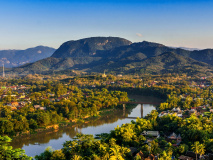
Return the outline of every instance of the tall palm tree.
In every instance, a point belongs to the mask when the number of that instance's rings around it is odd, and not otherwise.
[[[200,150],[199,148],[200,155],[200,159],[201,157],[201,156],[205,154],[205,146],[202,144],[200,144]]]
[[[192,150],[195,152],[196,156],[196,160],[197,160],[197,154],[200,154],[200,158],[204,153],[205,155],[205,146],[204,145],[199,143],[199,141],[198,141],[194,142],[194,144],[192,146]]]
[[[199,141],[198,141],[194,142],[194,144],[192,145],[192,149],[195,154],[196,154],[196,160],[197,160],[197,155],[199,152],[199,145],[200,145]]]

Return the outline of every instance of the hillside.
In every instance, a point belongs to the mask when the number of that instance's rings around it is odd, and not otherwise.
[[[0,50],[0,66],[2,66],[4,62],[5,67],[9,67],[8,68],[20,66],[27,63],[31,63],[45,58],[49,57],[54,53],[55,49],[53,48],[42,46],[36,46],[38,47],[30,48],[29,48],[25,50]]]
[[[112,49],[117,47],[129,45],[133,42],[131,42],[125,39],[116,37],[93,37],[91,38],[82,39],[75,41],[69,41],[62,44],[55,52],[52,56],[52,57],[57,58],[77,57],[81,57],[90,56],[96,55],[99,52]]]
[[[124,61],[122,62],[122,66],[120,65],[120,61],[116,62],[111,61],[104,65],[101,65],[91,69],[94,71],[94,70],[98,72],[99,72],[103,70],[107,70],[109,72],[122,73],[127,74],[138,73],[142,74],[147,73],[152,74],[173,73],[186,73],[190,75],[193,74],[211,74],[213,70],[213,67],[203,62],[200,62],[191,58],[185,57],[172,52],[166,52],[162,54],[161,55],[145,59],[146,60],[130,61]]]
[[[18,73],[24,74],[33,73],[48,73],[66,70],[75,70],[91,72],[99,72],[103,73],[104,69],[108,72],[133,74],[136,73],[149,73],[154,74],[165,73],[169,72],[170,73],[175,72],[193,74],[202,73],[206,73],[210,74],[213,70],[212,68],[213,62],[213,50],[209,49],[196,51],[191,51],[178,48],[177,49],[168,47],[164,45],[145,41],[137,43],[132,43],[128,40],[116,37],[93,37],[74,41],[69,41],[64,43],[55,51],[51,57],[40,60],[36,62],[21,66],[12,70],[13,72]]]

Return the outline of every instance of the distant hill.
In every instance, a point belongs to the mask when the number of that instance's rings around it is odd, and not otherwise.
[[[31,63],[37,61],[51,56],[55,51],[55,49],[53,48],[42,46],[36,46],[38,47],[30,48],[29,48],[25,50],[0,50],[0,66],[2,66],[4,62],[5,67],[9,67],[8,68],[20,66],[27,63]]]
[[[98,72],[103,71],[101,70],[106,70],[110,72],[121,73],[127,74],[136,73],[142,74],[147,73],[153,74],[172,73],[180,73],[197,74],[202,73],[211,74],[213,70],[213,66],[207,64],[203,62],[200,62],[191,58],[185,57],[172,52],[165,52],[160,55],[142,60],[131,61],[125,60],[122,62],[123,66],[119,65],[120,61],[114,62],[111,61],[104,65],[97,66],[91,69],[94,71],[94,70]]]
[[[207,73],[209,74],[213,73],[213,49],[198,50],[192,51],[186,50],[179,48],[172,48],[161,44],[150,42],[145,41],[137,43],[133,43],[125,39],[116,37],[93,37],[74,41],[69,41],[64,43],[55,51],[51,57],[40,60],[36,62],[24,65],[13,69],[13,72],[24,74],[33,73],[48,73],[66,70],[67,73],[69,69],[70,70],[77,70],[91,72],[102,72],[102,74],[105,69],[107,72],[135,74],[136,73],[149,73],[153,74],[166,73],[171,73],[176,72],[181,73],[196,74],[198,73],[203,74]]]
[[[178,48],[190,51],[199,50],[204,50],[199,48],[195,48],[181,47],[169,47],[172,48],[177,49]]]
[[[128,45],[130,45],[132,42],[122,38],[114,37],[94,37],[90,38],[82,39],[75,41],[69,41],[62,44],[55,52],[52,56],[52,57],[57,58],[77,57],[81,57],[92,56],[97,54],[97,52],[99,52],[112,49],[118,47]]]
[[[140,59],[144,59],[152,57],[157,56],[165,52],[173,52],[179,55],[181,55],[187,57],[192,58],[199,61],[207,63],[211,65],[213,65],[213,49],[208,49],[191,51],[182,49],[180,48],[174,49],[176,48],[171,48],[161,44],[150,42],[144,41],[142,42],[136,43],[132,43],[132,44],[128,46],[124,46],[112,49],[112,50],[101,53],[103,55],[97,55],[95,56],[100,56],[106,58],[110,60],[115,59],[119,60],[126,59],[131,59],[136,58],[137,60],[139,55],[140,57]]]

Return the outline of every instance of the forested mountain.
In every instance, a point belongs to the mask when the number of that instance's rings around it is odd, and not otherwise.
[[[38,47],[30,48],[29,48],[25,50],[0,50],[0,65],[2,66],[4,62],[5,67],[16,67],[27,63],[31,63],[45,58],[49,57],[54,53],[55,49],[53,48],[42,46],[36,46]]]
[[[53,57],[58,58],[77,57],[81,57],[92,56],[97,54],[97,52],[99,52],[112,49],[117,47],[129,45],[133,42],[131,42],[125,39],[116,37],[93,37],[91,38],[82,39],[75,41],[69,41],[62,44],[55,52],[52,56]]]
[[[94,71],[101,72],[99,71],[106,70],[111,71],[117,73],[125,73],[129,74],[134,73],[138,73],[142,74],[147,73],[153,74],[172,73],[187,73],[192,74],[205,73],[209,74],[213,71],[213,67],[203,62],[198,61],[191,58],[185,57],[172,52],[165,52],[160,55],[142,60],[131,60],[125,59],[120,61],[114,62],[111,61],[102,66],[97,66],[91,69]],[[122,63],[122,65],[119,64]]]
[[[55,51],[51,57],[40,60],[34,63],[29,64],[21,66],[12,70],[16,72],[24,74],[33,73],[49,73],[49,72],[66,70],[70,69],[75,70],[81,70],[89,72],[103,72],[105,69],[107,72],[124,73],[150,73],[154,74],[163,73],[177,72],[193,74],[200,73],[206,73],[210,74],[213,70],[212,68],[213,62],[213,49],[198,50],[192,51],[186,50],[179,48],[175,49],[161,44],[149,42],[145,41],[137,43],[133,43],[125,39],[116,37],[94,37],[73,41],[69,41],[64,43]]]

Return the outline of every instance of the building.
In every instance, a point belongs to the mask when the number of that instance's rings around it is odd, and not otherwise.
[[[187,156],[181,155],[181,156],[177,158],[180,160],[195,160],[191,157],[189,157]]]
[[[167,137],[168,141],[176,141],[176,144],[173,144],[173,146],[177,146],[180,145],[180,144],[182,140],[180,133],[178,136],[173,132],[172,134]]]
[[[157,138],[161,137],[160,136],[160,135],[159,131],[143,131],[141,135],[147,136],[151,136]]]
[[[105,70],[103,75],[102,73],[102,77],[105,78],[108,76],[105,74]]]

